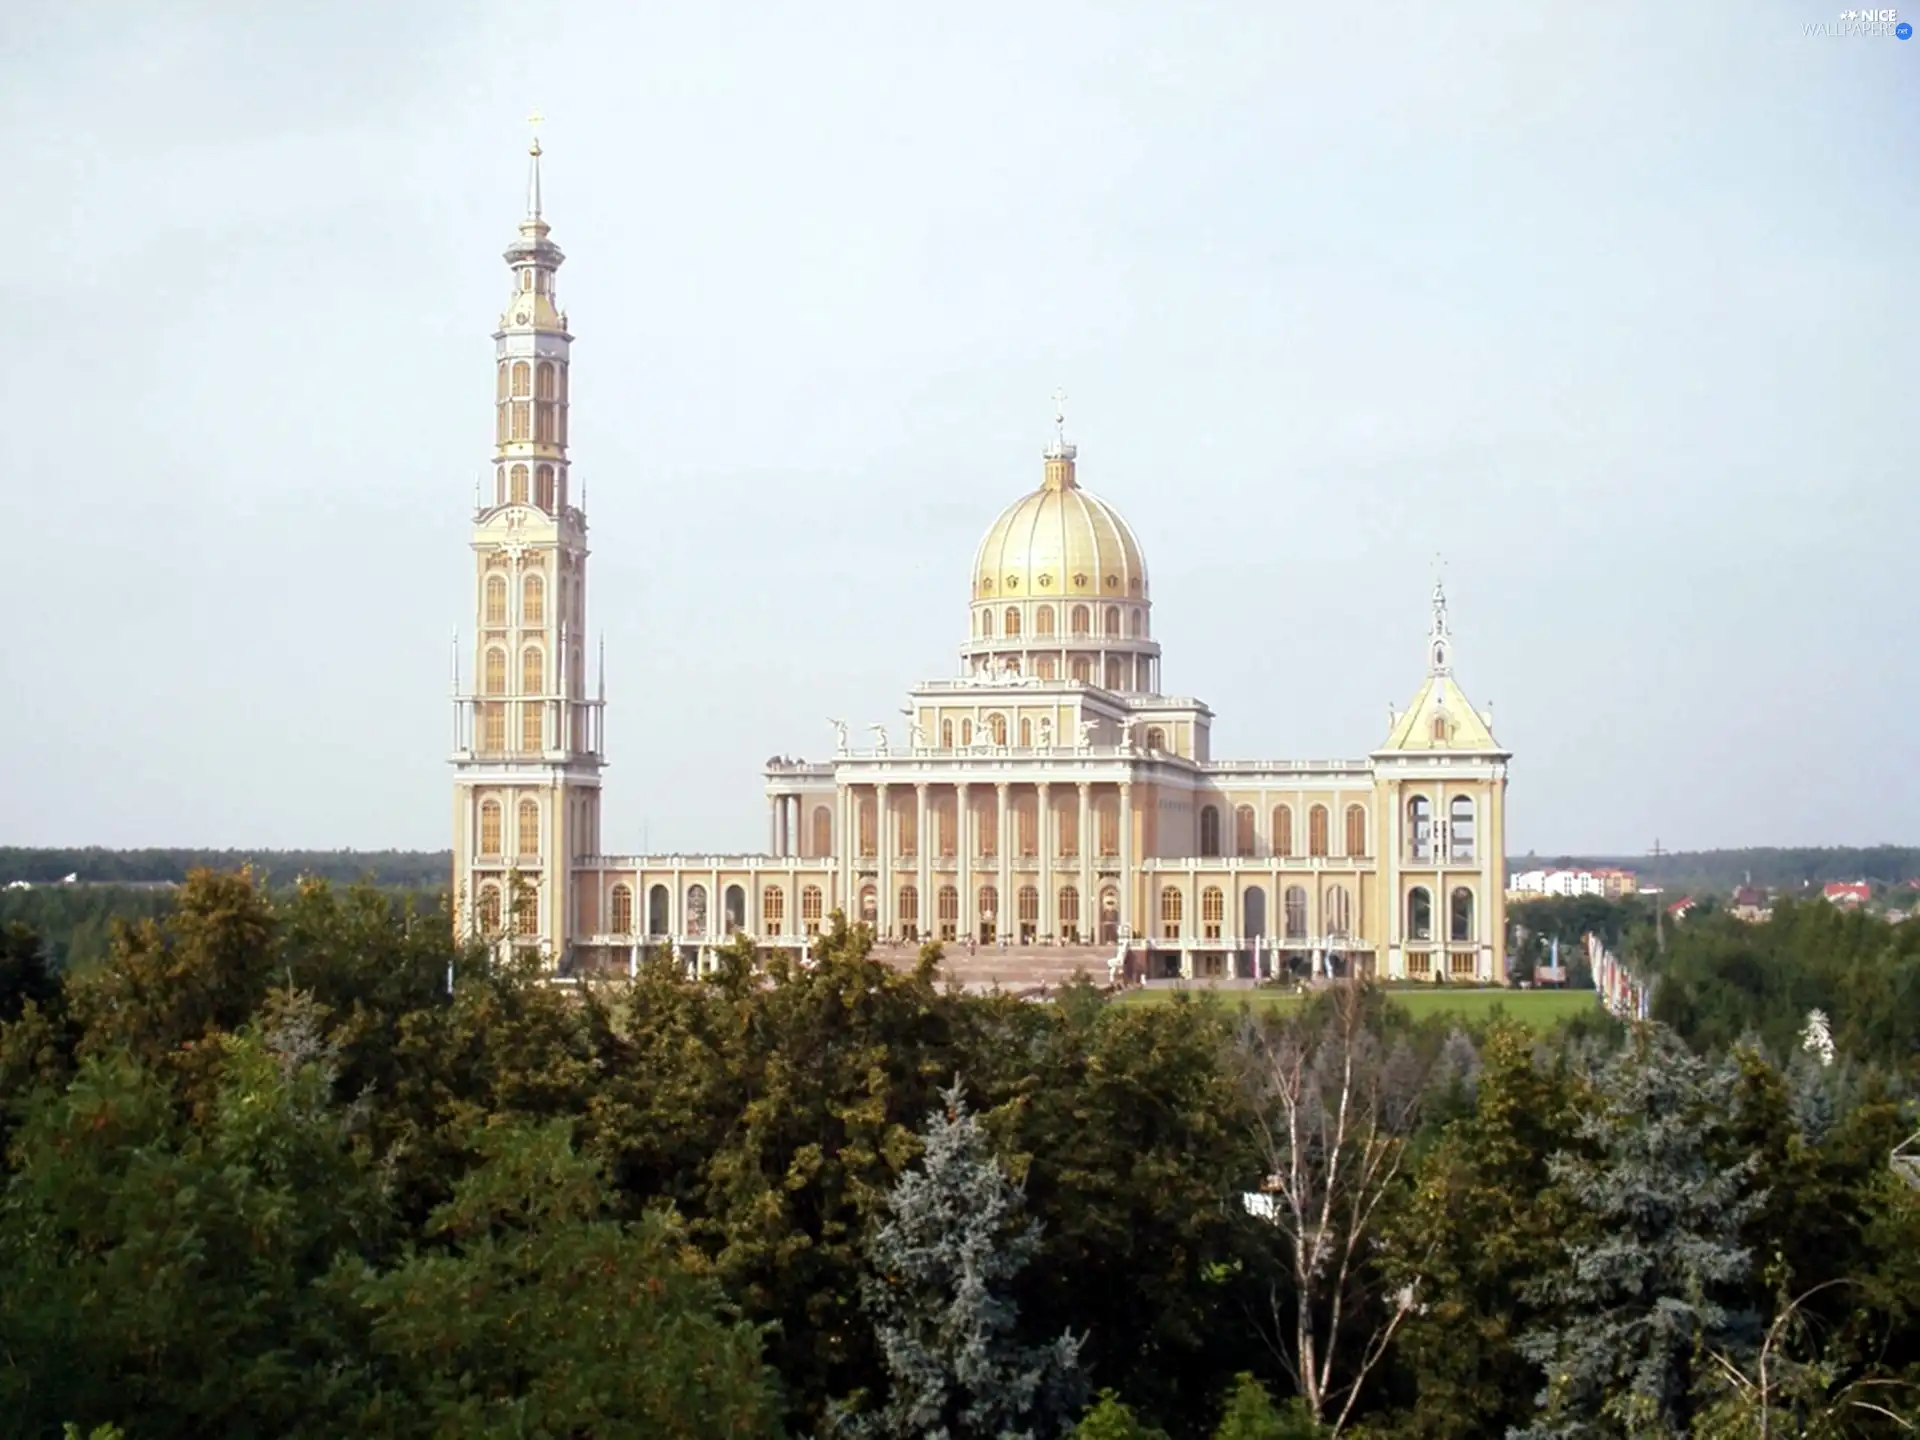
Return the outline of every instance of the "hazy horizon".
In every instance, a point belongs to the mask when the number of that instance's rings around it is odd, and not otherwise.
[[[574,334],[572,453],[593,529],[588,624],[608,649],[607,850],[763,849],[767,755],[830,756],[829,715],[895,724],[911,683],[955,673],[973,548],[1000,508],[1037,484],[1053,389],[1064,386],[1082,482],[1124,513],[1147,551],[1167,689],[1211,704],[1217,757],[1361,757],[1420,686],[1433,555],[1445,555],[1459,681],[1512,752],[1510,855],[1919,842],[1920,783],[1901,746],[1920,686],[1900,568],[1920,514],[1914,491],[1920,42],[1808,36],[1831,5],[1343,7],[982,4],[961,15],[905,9],[578,5],[548,14],[492,3],[249,9],[204,3],[17,8],[0,21],[0,119],[17,139],[0,184],[20,252],[3,274],[15,553],[0,575],[12,703],[0,707],[0,844],[441,850],[451,827],[449,636],[471,642],[469,513],[491,443],[491,342],[523,191],[527,110],[545,111],[545,194]]]

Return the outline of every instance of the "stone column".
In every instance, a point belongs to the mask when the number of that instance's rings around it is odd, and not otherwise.
[[[1092,833],[1091,787],[1089,781],[1077,781],[1078,815],[1078,860],[1080,901],[1078,925],[1081,942],[1086,943],[1096,936],[1099,916],[1094,878],[1096,837]]]
[[[1121,883],[1120,888],[1120,926],[1130,933],[1138,933],[1133,914],[1137,878],[1135,871],[1133,824],[1132,785],[1124,780],[1119,786],[1119,835]],[[1152,897],[1148,896],[1148,909],[1151,914]]]
[[[1038,884],[1040,899],[1037,923],[1040,935],[1058,938],[1057,907],[1053,886],[1053,856],[1054,844],[1049,783],[1043,780],[1036,784],[1036,843],[1039,854]]]
[[[918,892],[918,910],[915,925],[919,936],[931,933],[935,925],[934,888],[931,882],[932,847],[938,840],[931,832],[927,782],[915,782],[916,848],[916,884]]]
[[[883,781],[875,785],[875,806],[876,896],[875,929],[880,936],[892,937],[894,906],[892,891],[892,827],[890,823],[888,784]]]
[[[1009,916],[1011,912],[1012,876],[1012,827],[1010,822],[1009,803],[1010,783],[1003,780],[995,783],[997,842],[997,893],[995,924],[996,943],[1009,933]]]
[[[969,785],[962,781],[955,784],[955,841],[957,868],[956,884],[959,894],[957,938],[963,940],[978,933],[972,878],[972,840],[969,805]]]

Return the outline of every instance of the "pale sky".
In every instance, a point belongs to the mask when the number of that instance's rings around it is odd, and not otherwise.
[[[545,189],[574,334],[572,451],[592,526],[589,621],[609,650],[608,850],[764,847],[764,758],[831,754],[827,716],[894,721],[913,681],[955,674],[973,547],[1001,507],[1038,484],[1053,388],[1065,387],[1082,482],[1127,516],[1147,551],[1167,688],[1213,705],[1217,757],[1361,757],[1420,685],[1433,554],[1445,552],[1460,681],[1511,750],[1510,852],[1920,841],[1920,655],[1908,582],[1920,482],[1920,39],[1808,36],[1837,0],[1683,4],[895,3],[16,3],[0,8],[0,210],[10,242],[0,292],[9,554],[1,569],[0,844],[443,847],[450,841],[449,635],[471,632],[468,527],[475,478],[490,457],[491,341],[524,184],[525,114],[547,113]]]

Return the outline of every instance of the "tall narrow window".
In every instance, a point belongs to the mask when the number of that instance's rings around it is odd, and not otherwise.
[[[1457,942],[1471,942],[1474,938],[1474,894],[1467,886],[1453,889],[1450,905],[1450,940]]]
[[[523,441],[529,439],[530,429],[530,402],[517,400],[510,403],[509,441]]]
[[[1240,857],[1249,857],[1255,855],[1255,815],[1251,806],[1241,805],[1235,809],[1235,854]]]
[[[502,828],[502,809],[497,801],[487,800],[482,803],[480,814],[480,855],[487,857],[499,857],[503,843]]]
[[[833,855],[833,821],[830,809],[827,805],[819,805],[813,810],[812,825],[812,858],[825,858]]]
[[[996,938],[999,920],[998,909],[998,891],[996,886],[984,885],[979,888],[977,896],[977,917],[979,928],[979,936],[982,941],[990,943]]]
[[[697,883],[690,886],[686,893],[685,918],[685,931],[687,935],[697,937],[706,935],[708,916],[708,894],[705,886]]]
[[[507,661],[506,650],[494,646],[486,652],[484,666],[484,692],[489,695],[502,695],[506,693],[506,681]]]
[[[1300,886],[1291,886],[1286,889],[1284,896],[1284,936],[1290,940],[1304,940],[1307,935],[1308,913],[1308,899],[1306,890]]]
[[[1360,804],[1348,805],[1345,814],[1345,852],[1348,857],[1364,857],[1367,853],[1367,831],[1365,810]]]
[[[745,931],[747,915],[746,893],[743,887],[738,885],[728,885],[723,894],[723,933],[729,936]]]
[[[1055,632],[1055,619],[1054,610],[1051,605],[1042,605],[1037,608],[1035,615],[1034,632],[1036,636],[1052,636]]]
[[[1017,855],[1024,857],[1032,857],[1038,855],[1037,822],[1037,802],[1034,797],[1022,796],[1011,801],[1014,812],[1016,833]]]
[[[1072,608],[1070,616],[1070,631],[1075,636],[1088,636],[1091,631],[1091,613],[1089,607],[1082,605],[1077,605]]]
[[[1323,857],[1329,854],[1329,819],[1327,807],[1317,804],[1310,808],[1308,820],[1308,830],[1309,855]]]
[[[877,892],[875,886],[868,884],[861,887],[859,894],[859,921],[871,927],[877,922]]]
[[[1175,887],[1167,886],[1160,891],[1160,907],[1161,937],[1167,940],[1176,940],[1180,938],[1183,907],[1182,893]]]
[[[1024,943],[1030,943],[1037,937],[1039,914],[1039,893],[1037,888],[1029,885],[1021,887],[1017,896],[1018,938]]]
[[[1345,886],[1335,884],[1329,888],[1325,897],[1327,922],[1326,927],[1331,936],[1346,937],[1353,931],[1351,896]]]
[[[477,908],[477,921],[479,930],[484,935],[491,936],[500,932],[502,915],[501,892],[496,885],[488,884],[481,888]]]
[[[1447,738],[1447,723],[1443,714],[1433,716],[1431,732],[1432,740],[1435,745],[1445,745]]]
[[[1104,687],[1116,692],[1122,689],[1125,683],[1123,666],[1120,658],[1109,656],[1106,661]]]
[[[541,400],[553,400],[555,396],[555,380],[554,367],[551,362],[541,362],[538,367],[537,378],[537,398]]]
[[[650,888],[648,903],[648,935],[658,937],[670,935],[670,893],[666,885],[656,884]]]
[[[1004,634],[1009,637],[1019,636],[1022,630],[1021,618],[1019,610],[1013,607],[1008,607],[1004,614]]]
[[[1431,803],[1425,796],[1414,796],[1407,803],[1408,832],[1408,847],[1410,859],[1415,862],[1428,863],[1434,858]]]
[[[503,361],[497,366],[497,399],[504,401],[509,397],[509,381],[510,367],[508,363]]]
[[[612,888],[610,900],[610,932],[619,935],[631,934],[633,929],[633,890],[622,882]]]
[[[526,626],[540,626],[545,624],[544,606],[545,592],[544,579],[540,574],[530,573],[524,576],[522,602],[522,624]]]
[[[762,934],[772,938],[783,934],[785,910],[784,890],[779,885],[769,885],[762,893]]]
[[[488,753],[498,753],[505,750],[506,721],[506,708],[504,704],[496,703],[481,706],[481,749]]]
[[[1271,849],[1275,857],[1290,857],[1293,853],[1293,832],[1292,813],[1289,805],[1281,804],[1274,808],[1272,819]]]
[[[1146,748],[1151,752],[1164,752],[1166,748],[1166,735],[1164,729],[1158,726],[1149,726],[1146,732]]]
[[[514,504],[523,505],[529,502],[529,467],[524,464],[516,464],[511,467],[510,476],[510,501]]]
[[[523,884],[517,888],[513,898],[513,929],[517,936],[532,936],[538,933],[539,904],[537,892],[530,886]]]
[[[856,800],[858,825],[858,854],[863,857],[870,857],[877,854],[876,833],[877,818],[873,795],[862,795]]]
[[[952,749],[954,745],[954,731],[953,722],[949,719],[940,721],[940,746],[944,749]]]
[[[1144,612],[1136,608],[1129,611],[1129,638],[1140,638],[1144,636]]]
[[[523,798],[517,806],[516,843],[516,854],[523,857],[536,856],[541,853],[539,806],[533,798]]]
[[[503,575],[493,574],[486,578],[484,594],[484,623],[489,626],[504,626],[507,622],[507,580]]]
[[[1222,938],[1224,907],[1224,894],[1218,887],[1208,886],[1202,892],[1202,933],[1204,939],[1217,940]]]
[[[1037,678],[1048,681],[1057,679],[1057,667],[1055,659],[1052,655],[1043,655],[1036,658],[1034,672]]]
[[[526,397],[530,394],[531,370],[529,363],[523,360],[514,362],[512,371],[511,386],[512,396],[517,399]]]
[[[951,885],[940,887],[937,898],[938,935],[941,940],[951,941],[957,938],[959,910],[958,889]]]
[[[801,914],[804,933],[810,937],[820,933],[823,911],[823,894],[820,886],[808,885],[802,888],[801,901]]]
[[[897,901],[897,924],[903,938],[914,939],[919,935],[919,892],[914,884],[905,884],[900,888]]]
[[[520,750],[527,752],[540,752],[545,750],[544,715],[544,706],[542,702],[533,701],[521,703],[521,737]]]
[[[982,638],[992,638],[994,634],[994,627],[993,612],[989,610],[981,610],[979,617],[979,631]]]
[[[1061,888],[1057,896],[1058,924],[1063,938],[1069,943],[1080,943],[1079,893],[1076,887],[1069,885]]]
[[[537,646],[528,646],[523,651],[522,659],[521,690],[522,695],[538,696],[544,692],[544,665],[542,653]]]
[[[1032,722],[1030,718],[1022,717],[1019,722],[1019,744],[1021,748],[1032,748],[1033,739]]]
[[[1431,940],[1433,936],[1431,892],[1424,887],[1416,886],[1409,891],[1407,897],[1407,937],[1412,940]]]
[[[1117,800],[1110,797],[1098,802],[1099,847],[1097,853],[1101,857],[1117,857],[1119,853],[1119,812]]]
[[[550,513],[555,509],[555,483],[554,466],[542,463],[537,469],[536,502],[541,509]]]
[[[1476,846],[1474,801],[1466,796],[1455,796],[1449,804],[1449,859],[1453,862],[1470,862],[1475,858]]]
[[[556,418],[556,406],[551,402],[537,402],[535,416],[536,424],[535,439],[541,443],[546,444],[555,443],[557,435]]]
[[[1218,857],[1221,852],[1220,813],[1217,807],[1208,804],[1201,809],[1199,820],[1199,850],[1202,857]]]
[[[1077,682],[1084,683],[1091,683],[1092,673],[1091,661],[1086,656],[1074,656],[1070,662],[1070,678]]]
[[[1104,634],[1111,637],[1119,637],[1121,633],[1121,614],[1118,606],[1108,606],[1104,613]]]
[[[989,724],[992,742],[996,746],[1005,746],[1007,742],[1007,721],[1005,715],[996,713],[989,717]]]

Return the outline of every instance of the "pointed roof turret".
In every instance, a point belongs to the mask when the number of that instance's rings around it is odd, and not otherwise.
[[[1427,643],[1427,679],[1405,712],[1390,711],[1390,735],[1379,752],[1437,751],[1505,753],[1492,733],[1492,710],[1476,711],[1452,676],[1453,662],[1447,602],[1442,582],[1437,575],[1431,597],[1432,616]]]

